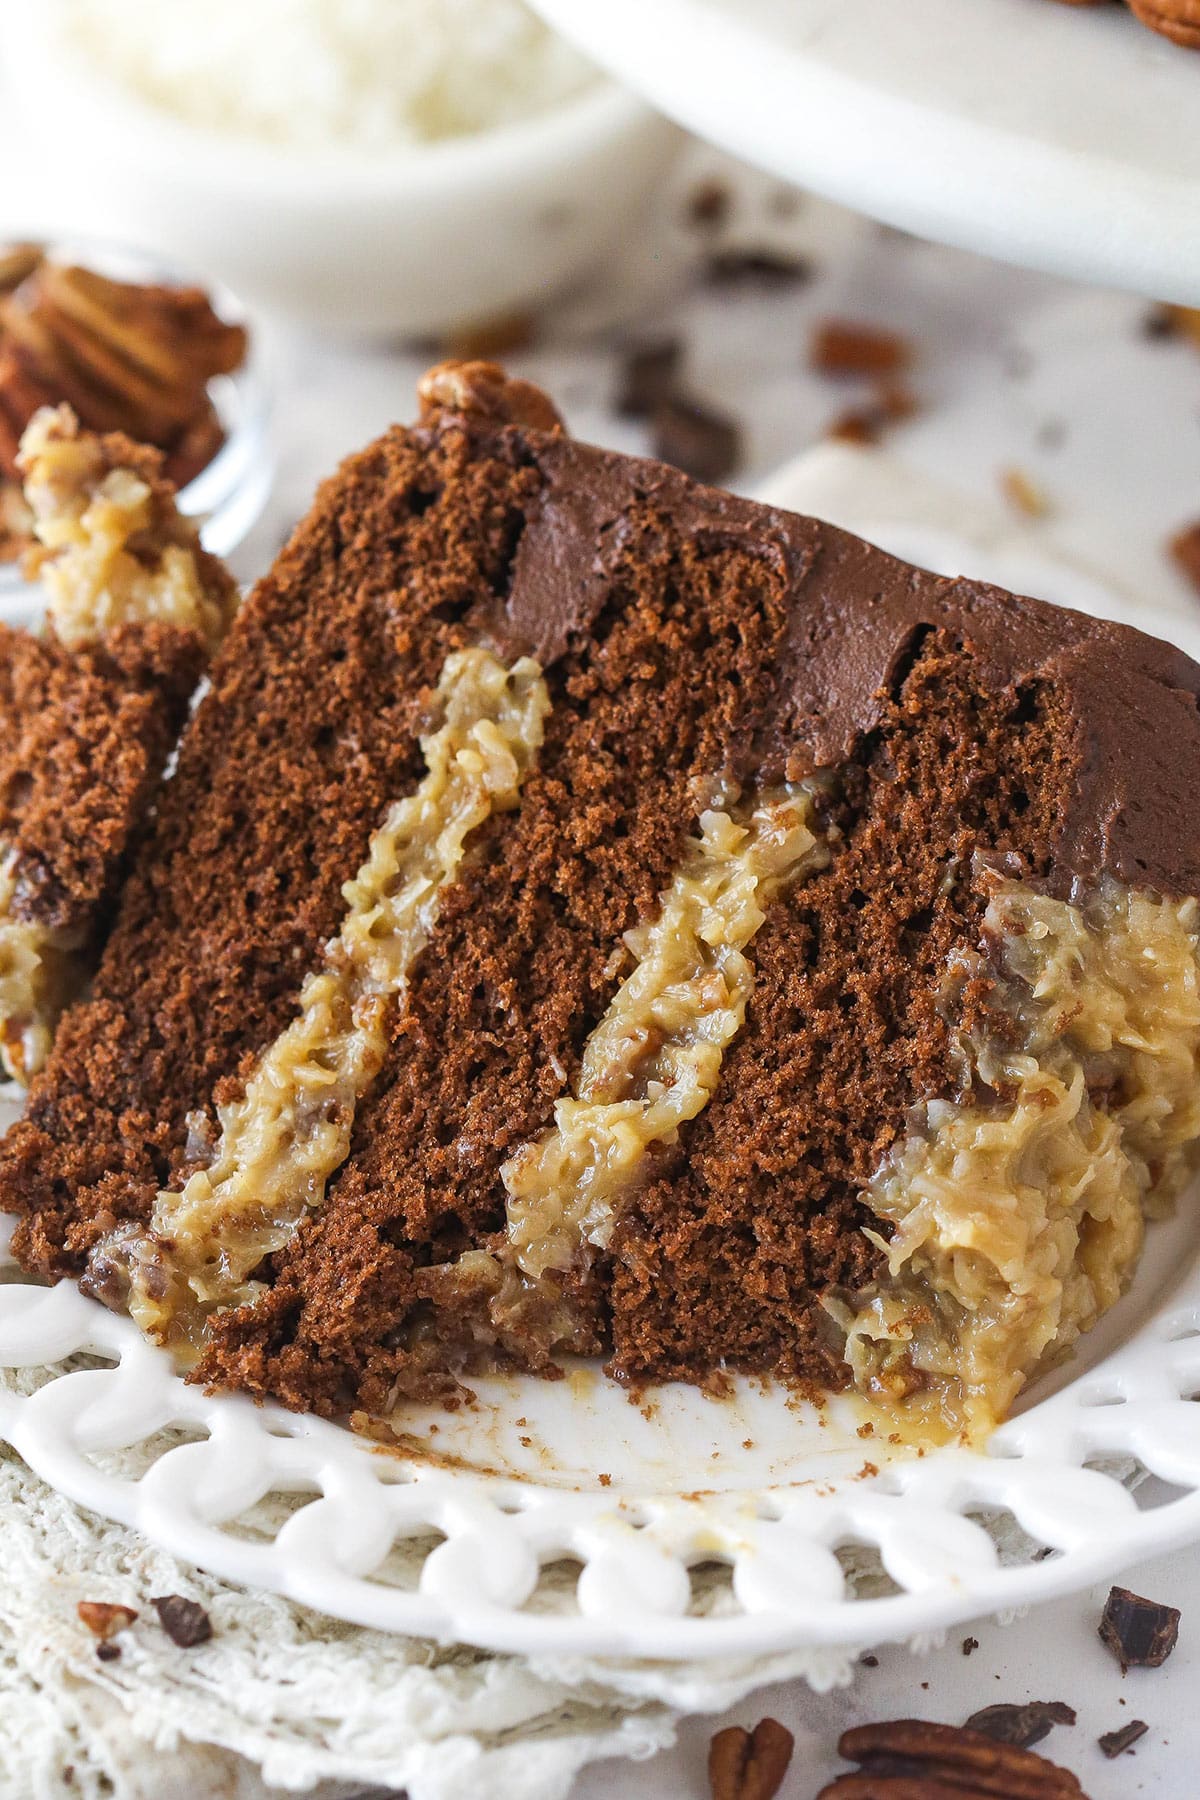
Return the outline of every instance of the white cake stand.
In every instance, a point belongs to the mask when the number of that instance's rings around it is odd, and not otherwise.
[[[574,0],[532,0],[544,17],[604,66],[697,134],[778,175],[915,234],[1017,263],[1166,300],[1200,305],[1200,53],[1182,50],[1143,28],[1122,8],[1075,9],[1038,0],[609,0],[597,7]]]

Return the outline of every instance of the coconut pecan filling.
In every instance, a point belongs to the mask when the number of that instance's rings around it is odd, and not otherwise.
[[[956,1044],[957,1072],[968,1100],[928,1104],[862,1196],[883,1228],[870,1234],[888,1260],[874,1289],[826,1303],[846,1335],[846,1357],[858,1389],[884,1404],[979,1432],[1001,1419],[1032,1372],[1061,1356],[1120,1297],[1141,1252],[1144,1219],[1167,1210],[1196,1164],[1200,1125],[1200,907],[1195,899],[1162,899],[1105,878],[1092,896],[1070,905],[1015,881],[995,879],[979,952],[963,955],[947,975],[947,1001],[961,980],[986,962],[996,981],[993,1030]]]
[[[428,771],[414,793],[395,803],[372,838],[365,864],[343,890],[347,909],[340,931],[301,990],[297,1017],[259,1057],[240,1098],[216,1110],[222,1134],[210,1164],[193,1172],[181,1191],[159,1192],[149,1227],[121,1227],[98,1246],[89,1263],[92,1283],[125,1286],[125,1304],[145,1333],[178,1346],[186,1361],[199,1349],[210,1313],[252,1301],[261,1290],[253,1274],[264,1258],[285,1245],[307,1211],[321,1206],[328,1180],[347,1155],[357,1104],[380,1069],[387,1046],[387,1012],[404,993],[409,971],[434,930],[442,890],[455,879],[472,833],[493,813],[513,808],[541,744],[549,697],[537,663],[523,658],[509,670],[483,648],[450,655],[437,685],[443,723],[420,742]]]

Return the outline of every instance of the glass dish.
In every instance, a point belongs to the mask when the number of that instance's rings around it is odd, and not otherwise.
[[[56,261],[80,264],[117,280],[201,286],[222,319],[245,325],[250,333],[247,360],[237,372],[213,379],[208,391],[226,437],[213,459],[178,494],[181,512],[199,521],[202,544],[210,551],[225,558],[241,543],[262,513],[272,487],[275,469],[268,431],[267,387],[256,331],[243,306],[228,289],[191,271],[123,246],[75,236],[45,242],[46,254]],[[39,609],[39,588],[23,579],[19,562],[0,562],[0,621],[28,625]]]

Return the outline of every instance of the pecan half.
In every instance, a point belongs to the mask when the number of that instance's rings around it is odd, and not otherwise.
[[[772,1717],[764,1717],[750,1732],[740,1727],[729,1727],[715,1734],[710,1745],[708,1769],[712,1800],[774,1800],[791,1760],[794,1742],[792,1733]]]
[[[1131,10],[1145,24],[1183,46],[1200,49],[1200,0],[1128,0]]]
[[[69,404],[85,428],[104,433],[116,431],[164,451],[171,480],[180,487],[211,460],[223,437],[207,388],[214,377],[234,371],[246,357],[246,332],[218,316],[203,290],[116,281],[84,267],[58,264],[25,245],[0,254],[0,463],[10,478],[15,476],[15,445],[29,420],[42,405]]]
[[[816,1800],[1087,1800],[1074,1775],[1030,1751],[997,1741],[972,1730],[916,1720],[900,1720],[850,1729],[839,1740],[839,1753],[861,1768],[840,1777],[823,1790]]]

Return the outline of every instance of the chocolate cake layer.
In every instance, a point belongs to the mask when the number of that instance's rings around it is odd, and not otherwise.
[[[22,439],[21,464],[38,543],[29,560],[44,578],[45,618],[38,634],[0,627],[0,1054],[9,1073],[27,1081],[44,1059],[59,1011],[88,973],[212,642],[236,605],[237,589],[223,567],[200,547],[195,527],[181,518],[156,454],[116,435],[100,438],[82,432],[67,408],[38,413]]]
[[[256,1062],[296,1016],[301,992],[346,919],[347,894],[391,808],[425,781],[454,655],[481,647],[506,668],[532,657],[548,696],[540,744],[513,802],[472,825],[462,864],[434,898],[426,942],[383,1012],[383,1061],[338,1125],[349,1149],[258,1269],[252,1303],[209,1315],[199,1376],[330,1412],[438,1388],[451,1375],[496,1358],[547,1368],[562,1349],[606,1350],[629,1377],[768,1368],[833,1387],[847,1378],[825,1300],[867,1290],[885,1259],[863,1193],[919,1107],[972,1097],[958,1047],[988,1019],[996,980],[977,952],[996,872],[1067,902],[1109,880],[1171,897],[1200,891],[1200,815],[1189,776],[1200,750],[1200,671],[1178,652],[1132,631],[910,568],[835,529],[700,488],[663,467],[607,454],[505,417],[502,389],[481,410],[466,385],[413,431],[394,430],[343,468],[240,614],[191,725],[89,999],[70,1011],[24,1120],[0,1148],[0,1206],[22,1213],[18,1253],[42,1274],[78,1274],[119,1302],[131,1273],[151,1293],[173,1245],[144,1227],[214,1156]],[[732,880],[755,796],[801,795],[820,854],[764,902],[740,937],[753,979],[697,1110],[646,1143],[616,1218],[592,1217],[577,1255],[542,1283],[515,1269],[505,1240],[516,1161],[588,1100],[589,1050],[629,983],[705,818],[725,819]],[[632,1060],[692,1046],[686,1018],[651,1030]]]

